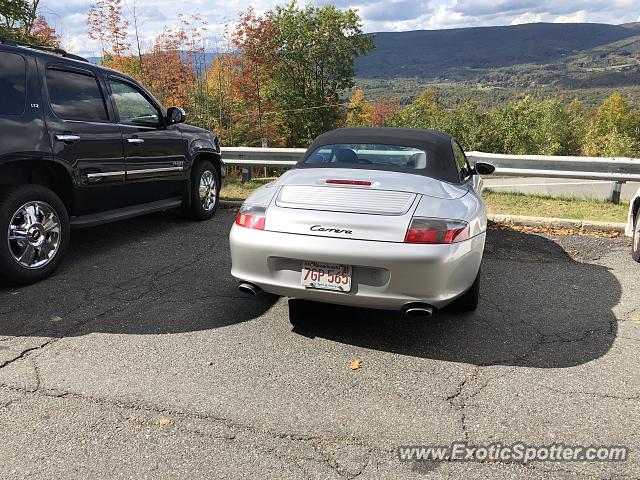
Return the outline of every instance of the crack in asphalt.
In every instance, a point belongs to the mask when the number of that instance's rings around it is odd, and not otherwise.
[[[469,434],[466,415],[467,401],[478,393],[478,392],[471,396],[463,395],[465,388],[477,379],[480,373],[481,367],[479,366],[474,366],[459,385],[453,395],[447,396],[447,400],[451,405],[452,407],[460,410],[460,419],[464,441],[469,442]]]
[[[541,383],[537,383],[536,385],[549,391],[563,395],[570,396],[575,396],[580,395],[603,399],[621,400],[626,401],[640,400],[640,394],[634,395],[615,395],[611,394],[588,391],[576,390],[566,390],[560,389]]]
[[[219,424],[232,431],[239,431],[255,435],[266,435],[272,438],[294,443],[303,443],[310,447],[323,458],[322,462],[311,457],[304,458],[293,453],[285,455],[280,454],[277,448],[261,446],[251,443],[252,447],[257,448],[289,462],[307,473],[301,462],[308,461],[324,464],[341,477],[350,480],[357,478],[371,462],[374,452],[382,454],[389,454],[393,451],[385,451],[370,445],[359,438],[344,436],[327,436],[305,435],[289,432],[279,432],[268,428],[240,423],[226,418],[213,415],[166,408],[144,402],[129,402],[52,389],[31,389],[4,384],[0,384],[0,389],[21,394],[48,398],[65,399],[73,399],[88,402],[103,407],[110,407],[122,410],[130,410],[159,415],[178,417],[194,420],[201,420],[210,421]],[[326,445],[331,445],[348,447],[357,446],[363,447],[367,450],[360,461],[361,467],[354,472],[343,466],[341,460],[322,447]],[[175,423],[176,430],[216,439],[230,441],[239,441],[237,434],[223,436],[206,433],[199,430]],[[5,408],[22,400],[12,399],[0,407]],[[137,424],[146,424],[138,420]]]
[[[41,350],[45,348],[49,345],[56,342],[60,338],[50,338],[50,339],[36,346],[25,349],[21,351],[18,355],[13,358],[6,361],[0,364],[0,369],[4,368],[7,366],[19,361],[27,358],[35,351]]]

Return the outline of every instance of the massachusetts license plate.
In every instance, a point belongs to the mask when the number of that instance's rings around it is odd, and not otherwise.
[[[347,292],[351,291],[351,275],[352,269],[350,265],[329,264],[309,261],[303,261],[301,280],[301,284],[306,288],[320,289]]]

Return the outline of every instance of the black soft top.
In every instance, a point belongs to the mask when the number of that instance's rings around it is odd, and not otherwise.
[[[316,150],[323,146],[335,144],[375,144],[405,146],[419,149],[425,151],[428,159],[426,168],[420,169],[413,169],[397,168],[386,166],[358,165],[349,165],[349,168],[375,169],[397,171],[423,175],[453,183],[460,183],[460,177],[453,152],[452,144],[453,136],[436,130],[396,128],[343,128],[327,132],[317,137],[297,164],[295,168],[335,168],[339,166],[334,163],[321,164],[305,162]]]

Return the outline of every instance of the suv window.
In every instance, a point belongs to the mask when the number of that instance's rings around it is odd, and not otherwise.
[[[0,52],[0,115],[19,115],[24,113],[26,97],[26,64],[24,59],[21,55],[5,52]]]
[[[108,121],[108,115],[101,89],[94,75],[50,68],[45,71],[51,106],[55,114],[62,119],[86,121]]]
[[[109,79],[109,83],[121,123],[127,124],[158,127],[160,122],[160,114],[157,108],[140,92],[134,87],[127,83],[113,79]]]

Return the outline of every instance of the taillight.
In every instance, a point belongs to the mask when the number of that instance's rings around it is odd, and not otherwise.
[[[434,244],[450,244],[464,241],[468,239],[470,235],[470,229],[468,224],[462,221],[424,218],[413,218],[405,237],[405,243]]]
[[[238,212],[236,217],[235,224],[247,228],[261,230],[265,230],[266,208],[261,206],[245,206],[243,205]]]

